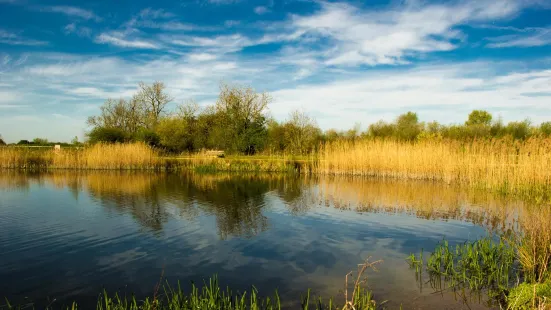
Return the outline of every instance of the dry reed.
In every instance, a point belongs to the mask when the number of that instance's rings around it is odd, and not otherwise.
[[[159,158],[158,153],[143,143],[133,143],[131,144],[98,144],[88,147],[80,149],[70,148],[63,149],[56,151],[52,149],[40,150],[12,147],[0,148],[0,168],[29,169],[45,169],[49,168],[64,169],[111,169],[115,170],[150,169],[154,169],[162,167],[163,161]]]
[[[464,184],[478,188],[525,195],[540,199],[549,199],[551,195],[551,139],[534,138],[523,141],[515,141],[510,139],[480,140],[469,142],[438,140],[421,141],[413,143],[388,140],[364,140],[355,142],[339,141],[325,145],[321,150],[321,159],[317,168],[317,173],[330,174],[343,174],[373,176],[386,178],[422,179],[443,181],[447,183]]]

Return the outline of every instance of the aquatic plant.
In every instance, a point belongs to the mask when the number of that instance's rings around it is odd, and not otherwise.
[[[408,257],[411,268],[415,269],[417,274],[422,272],[423,268],[427,271],[432,289],[439,290],[448,288],[454,291],[468,289],[473,292],[486,291],[491,301],[502,302],[506,297],[508,291],[520,275],[515,260],[515,250],[502,239],[497,242],[489,237],[475,241],[459,244],[454,247],[450,246],[448,241],[444,240],[436,246],[435,250],[431,253],[425,262],[422,257],[422,253],[419,257],[412,254]]]
[[[256,288],[252,286],[250,292],[233,292],[229,287],[221,288],[217,276],[213,276],[200,287],[192,283],[190,292],[185,292],[179,283],[174,287],[167,282],[161,286],[161,281],[156,285],[152,296],[144,299],[139,299],[134,295],[122,296],[117,293],[111,295],[104,290],[98,297],[96,310],[161,310],[165,309],[176,310],[190,310],[194,309],[209,310],[225,309],[230,310],[280,310],[285,303],[281,300],[277,290],[270,296],[261,296]],[[352,282],[352,294],[348,296],[348,278],[352,273],[347,274],[345,280],[346,286],[344,304],[340,307],[330,297],[326,302],[321,296],[314,300],[309,289],[300,299],[300,309],[305,310],[339,309],[346,310],[376,310],[377,306],[372,294],[366,287],[367,278],[364,273],[369,269],[374,269],[381,261],[369,262],[368,258],[364,263],[358,265],[358,271],[356,279]],[[0,310],[11,310],[34,309],[34,304],[30,303],[23,305],[11,305],[7,299],[6,304],[0,306]],[[76,310],[80,307],[76,302],[72,302],[69,306],[61,307],[53,302],[44,309],[67,309]]]

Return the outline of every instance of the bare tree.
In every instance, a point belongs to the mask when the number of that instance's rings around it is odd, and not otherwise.
[[[320,130],[317,125],[314,119],[309,116],[303,111],[295,110],[290,113],[290,118],[285,125],[286,129],[285,132],[287,141],[291,152],[303,154],[308,152],[315,148],[315,144],[320,134]]]
[[[162,82],[156,81],[152,85],[148,85],[142,82],[139,85],[140,91],[134,96],[133,100],[140,103],[147,116],[148,120],[148,127],[152,127],[156,126],[158,122],[160,117],[165,111],[166,105],[174,99],[166,93],[165,90],[166,86]]]
[[[136,133],[140,127],[144,126],[145,118],[144,113],[139,102],[133,99],[129,101],[122,99],[114,100],[116,99],[107,99],[104,104],[100,107],[101,113],[99,116],[95,116],[89,117],[87,121],[88,125],[96,127],[118,128],[130,133]]]

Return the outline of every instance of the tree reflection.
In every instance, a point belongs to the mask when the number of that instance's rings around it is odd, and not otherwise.
[[[530,204],[493,195],[488,193],[461,189],[443,184],[430,182],[408,182],[357,178],[259,174],[206,174],[185,173],[181,174],[132,172],[85,172],[57,171],[52,173],[32,174],[9,171],[0,175],[0,189],[29,190],[33,184],[40,186],[53,186],[57,188],[68,188],[75,198],[79,200],[79,195],[86,194],[111,212],[131,215],[142,227],[160,234],[168,221],[173,218],[196,220],[202,213],[215,217],[218,235],[223,239],[233,237],[252,237],[268,229],[269,223],[266,212],[277,206],[284,206],[293,214],[303,214],[317,207],[323,206],[367,212],[405,213],[425,219],[454,220],[469,221],[492,229],[508,229]]]

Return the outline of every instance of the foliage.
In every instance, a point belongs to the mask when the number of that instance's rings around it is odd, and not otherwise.
[[[144,128],[142,128],[137,131],[135,138],[135,141],[142,142],[152,147],[156,147],[160,145],[160,138],[158,134],[155,131]]]
[[[40,146],[46,145],[50,144],[49,143],[47,139],[39,138],[35,138],[34,140],[33,138],[32,144],[37,145],[42,145]]]
[[[0,136],[0,146],[5,146],[6,144],[1,135]]]
[[[169,118],[165,118],[161,120],[157,127],[157,133],[159,137],[159,141],[162,146],[173,152],[191,151],[194,150],[193,139],[192,133],[186,120],[175,117],[171,117]]]
[[[421,131],[421,130],[417,114],[412,112],[408,112],[401,115],[397,118],[396,123],[396,134],[398,139],[406,141],[411,141],[415,140]]]
[[[87,120],[93,131],[98,128],[114,128],[124,132],[124,138],[103,139],[100,141],[141,141],[153,146],[158,146],[175,153],[187,152],[191,153],[206,150],[222,150],[230,154],[244,154],[249,155],[260,153],[302,155],[317,153],[324,144],[339,141],[358,141],[364,139],[389,139],[408,142],[438,140],[446,139],[467,142],[479,139],[489,139],[511,137],[516,140],[525,140],[535,136],[551,136],[551,121],[537,126],[532,126],[528,120],[505,124],[500,117],[496,121],[489,112],[482,110],[473,110],[463,124],[444,125],[435,121],[426,123],[420,122],[418,115],[411,111],[398,116],[393,122],[379,121],[368,126],[367,131],[361,132],[359,123],[347,130],[339,131],[332,129],[323,132],[312,117],[301,111],[292,111],[287,120],[280,122],[268,116],[268,106],[272,101],[270,94],[257,92],[249,87],[237,85],[221,84],[218,98],[215,104],[201,107],[192,100],[180,105],[172,112],[167,110],[168,104],[172,99],[163,83],[155,82],[150,85],[140,83],[138,92],[129,99],[107,99],[102,107],[99,115],[91,117]]]
[[[541,124],[540,123],[539,131],[540,131],[542,135],[547,136],[551,136],[551,122],[545,122]]]
[[[492,116],[489,112],[481,110],[474,110],[469,114],[468,119],[465,124],[468,126],[473,126],[471,125],[480,126],[488,126],[490,125],[492,120]]]
[[[290,113],[289,121],[284,124],[285,132],[285,140],[287,145],[286,150],[288,150],[294,154],[307,154],[316,149],[316,145],[319,140],[321,133],[314,120],[303,112],[297,110]]]
[[[96,127],[90,131],[87,135],[88,138],[88,142],[93,144],[102,142],[105,143],[121,143],[129,141],[128,133],[122,129],[113,127]]]

